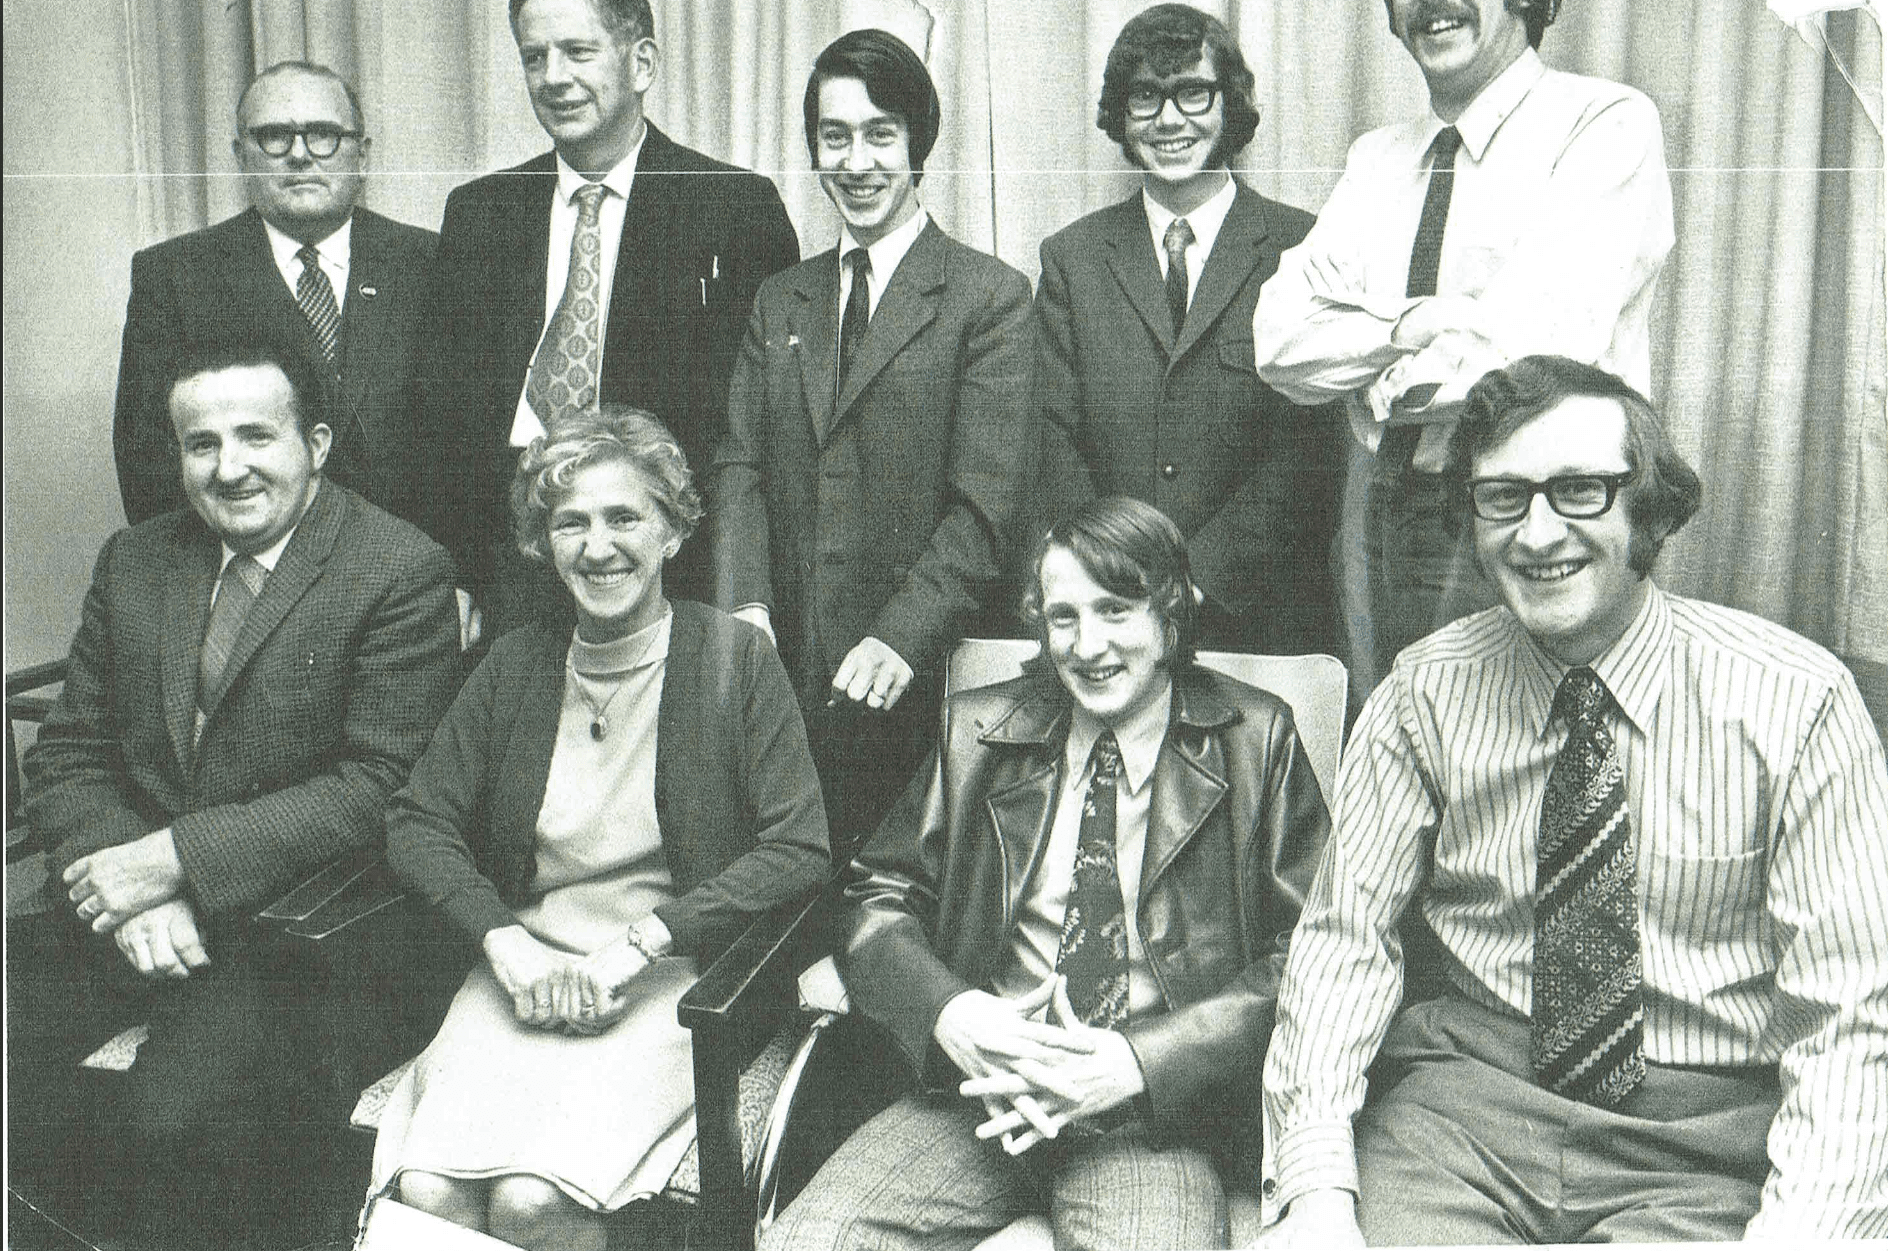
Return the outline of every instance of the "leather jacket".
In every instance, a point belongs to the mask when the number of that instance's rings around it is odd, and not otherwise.
[[[1122,1027],[1147,1079],[1142,1114],[1191,1138],[1259,1124],[1261,1074],[1288,944],[1329,830],[1327,808],[1283,700],[1214,672],[1192,665],[1176,675],[1170,725],[1154,769],[1137,926],[1166,1010],[1138,1015]],[[936,1085],[954,1087],[960,1077],[931,1040],[943,1004],[965,990],[987,986],[1012,938],[1018,905],[1051,827],[1069,723],[1069,698],[1047,667],[1009,682],[956,695],[945,705],[939,748],[853,863],[841,925],[839,963],[855,1008],[892,1034],[911,1063]]]

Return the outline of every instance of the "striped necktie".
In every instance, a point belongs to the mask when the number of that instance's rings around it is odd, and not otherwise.
[[[268,572],[251,556],[239,553],[224,567],[201,649],[197,701],[199,712],[206,714],[215,707],[223,692],[226,668],[245,617],[267,578]]]
[[[1622,766],[1603,716],[1614,701],[1592,669],[1578,666],[1566,674],[1555,696],[1554,715],[1569,724],[1568,737],[1548,777],[1540,823],[1536,893],[1532,1015],[1532,1058],[1538,1083],[1568,1098],[1608,1108],[1621,1102],[1644,1078],[1642,978],[1634,840],[1625,804]]]
[[[296,288],[296,299],[314,334],[326,361],[331,367],[337,362],[341,316],[331,283],[319,266],[318,253],[314,245],[304,245],[295,255],[303,266]]]

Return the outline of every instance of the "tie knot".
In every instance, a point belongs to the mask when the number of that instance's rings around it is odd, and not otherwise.
[[[581,218],[594,220],[600,212],[600,205],[607,189],[600,183],[587,183],[572,194]]]
[[[1555,697],[1554,716],[1565,719],[1570,725],[1590,725],[1600,720],[1612,699],[1605,685],[1591,668],[1580,666],[1569,670],[1562,680]]]
[[[1118,742],[1112,730],[1104,730],[1095,742],[1090,755],[1094,779],[1103,782],[1112,782],[1121,772],[1122,758]]]
[[[871,266],[869,251],[863,247],[854,247],[845,254],[845,261],[849,271],[856,282],[862,275],[870,274]]]
[[[1455,156],[1461,145],[1461,134],[1454,126],[1445,126],[1437,135],[1431,144],[1432,168],[1443,168],[1452,166]]]
[[[311,244],[304,244],[295,254],[296,258],[300,261],[305,270],[313,271],[318,268],[319,254],[315,246]]]
[[[232,558],[223,571],[222,580],[226,586],[238,579],[252,596],[258,593],[262,583],[266,580],[267,572],[251,555],[239,553]]]
[[[1184,217],[1178,217],[1170,224],[1164,235],[1164,247],[1170,257],[1181,255],[1194,240],[1195,236],[1190,225]]]

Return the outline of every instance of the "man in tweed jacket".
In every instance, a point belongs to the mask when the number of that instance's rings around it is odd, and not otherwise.
[[[28,821],[50,850],[48,892],[58,904],[9,960],[10,1048],[14,1089],[14,1127],[29,1133],[46,1097],[49,1123],[93,1156],[107,1143],[126,1147],[125,1174],[166,1187],[201,1179],[239,1207],[250,1207],[237,1168],[261,1156],[314,1068],[307,1000],[314,972],[255,926],[253,914],[336,854],[382,839],[382,808],[426,743],[456,685],[458,636],[449,557],[435,542],[321,475],[332,436],[321,411],[322,382],[299,354],[266,343],[210,347],[182,365],[168,395],[190,510],[168,513],[112,536],[98,559],[61,695],[25,761]],[[151,1025],[118,1108],[85,1108],[56,1093],[70,1084],[71,1060],[114,1030],[142,1018]],[[144,1208],[195,1207],[183,1194],[159,1193]]]

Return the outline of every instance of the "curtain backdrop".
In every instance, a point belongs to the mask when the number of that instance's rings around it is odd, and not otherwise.
[[[1868,688],[1879,721],[1888,719],[1888,399],[1884,392],[1883,144],[1833,64],[1753,0],[1572,0],[1542,47],[1550,65],[1624,81],[1649,94],[1662,112],[1678,229],[1654,316],[1655,400],[1707,483],[1704,511],[1669,547],[1659,576],[1669,588],[1753,611],[1797,629],[1844,656]],[[1051,230],[1132,190],[1119,153],[1093,125],[1102,63],[1118,28],[1145,3],[1119,0],[655,0],[662,69],[648,111],[679,141],[768,173],[779,185],[809,254],[830,245],[836,225],[808,171],[799,106],[814,54],[845,28],[883,25],[922,50],[943,94],[947,121],[923,183],[924,202],[947,230],[1035,275],[1037,245]],[[545,147],[527,104],[502,0],[128,0],[134,159],[142,234],[125,251],[224,217],[243,205],[229,144],[235,100],[253,69],[292,56],[327,62],[358,83],[374,143],[370,204],[396,217],[434,227],[451,186]],[[1256,72],[1264,119],[1240,169],[1262,192],[1315,211],[1335,182],[1351,139],[1364,130],[1424,107],[1421,81],[1374,0],[1224,0],[1203,5],[1234,27]],[[1862,13],[1831,16],[1828,37],[1866,89],[1881,94],[1881,31]]]

